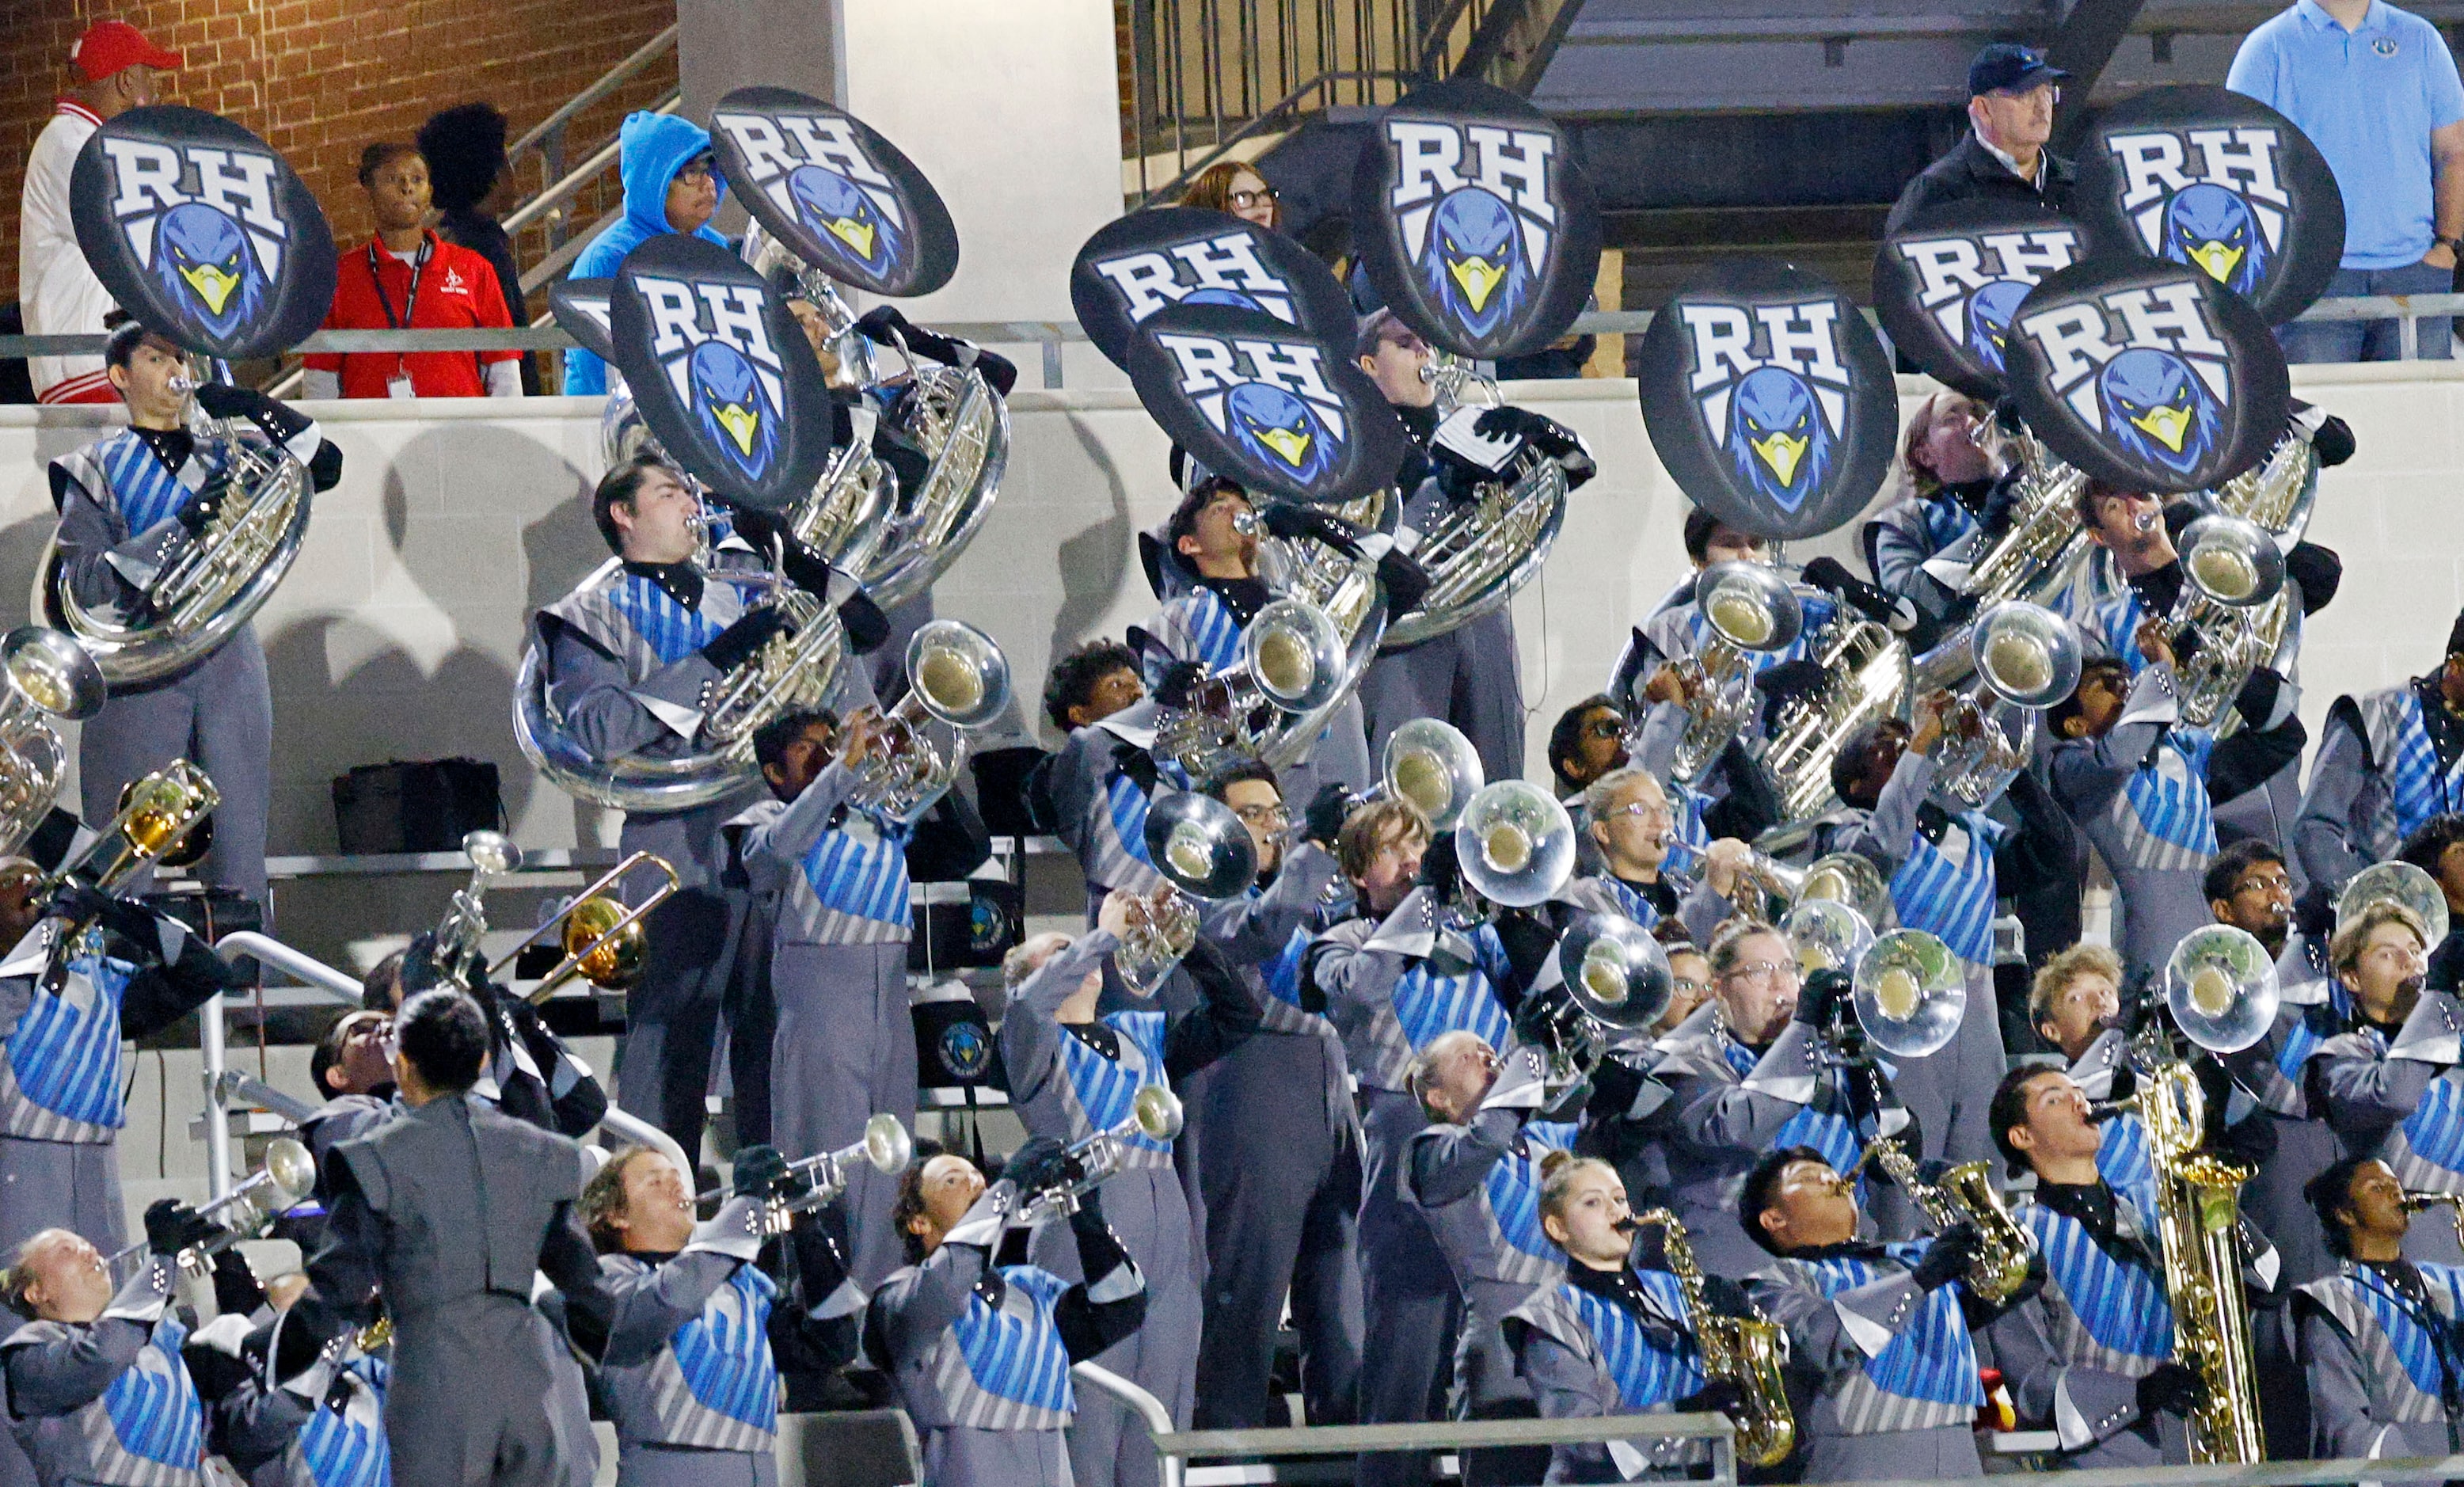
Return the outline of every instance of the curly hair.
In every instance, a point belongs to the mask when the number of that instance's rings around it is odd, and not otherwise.
[[[442,211],[473,208],[489,193],[507,165],[506,141],[508,130],[506,116],[492,103],[476,101],[445,109],[430,117],[417,132],[417,146],[429,164],[433,203]]]

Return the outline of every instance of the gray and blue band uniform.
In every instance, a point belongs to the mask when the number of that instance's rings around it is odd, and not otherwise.
[[[207,1407],[183,1355],[195,1326],[194,1314],[174,1301],[181,1282],[176,1256],[151,1254],[93,1323],[25,1321],[0,1345],[10,1425],[43,1487],[201,1487],[206,1481]]]
[[[489,1033],[489,1054],[473,1094],[506,1114],[546,1130],[578,1139],[598,1126],[608,1107],[608,1099],[592,1070],[546,1024],[536,1005],[495,983],[476,975],[468,994],[482,1012]],[[431,931],[420,931],[404,956],[403,990],[406,997],[441,982],[434,963]]]
[[[2329,968],[2325,943],[2318,936],[2298,932],[2291,934],[2277,963],[2280,1006],[2267,1035],[2245,1050],[2219,1058],[2240,1092],[2252,1100],[2273,1132],[2273,1140],[2240,1196],[2243,1210],[2276,1242],[2288,1284],[2297,1286],[2335,1273],[2338,1263],[2302,1192],[2306,1185],[2343,1154],[2339,1137],[2322,1105],[2313,1104],[2309,1065],[2328,1041],[2352,1030],[2352,995]],[[2110,1098],[2081,1083],[2090,1100]]]
[[[961,1221],[925,1259],[894,1274],[870,1297],[864,1323],[865,1353],[890,1377],[923,1441],[924,1487],[1067,1487],[1090,1480],[1073,1473],[1069,1442],[1079,1405],[1069,1371],[1072,1363],[1095,1360],[1138,1331],[1148,1303],[1141,1269],[1104,1223],[1100,1188],[1068,1219],[1080,1281],[1024,1262],[1015,1256],[1006,1218],[1023,1197],[1007,1178],[987,1188]]]
[[[2155,1178],[2144,1122],[2137,1114],[2124,1109],[2101,1122],[2096,1165],[2099,1172],[2113,1189],[2129,1194],[2144,1214],[2153,1213]],[[2126,1098],[2138,1087],[2138,1076],[2130,1064],[2128,1039],[2123,1028],[2105,1028],[2066,1066],[2065,1073],[2090,1102],[2104,1102]]]
[[[270,687],[263,650],[252,623],[173,678],[115,691],[99,712],[82,724],[78,755],[82,817],[95,822],[110,820],[125,784],[185,756],[206,771],[221,792],[210,848],[199,869],[208,882],[239,890],[269,909],[264,862],[269,802],[273,720]],[[51,462],[49,472],[62,576],[77,601],[130,624],[151,618],[145,590],[188,550],[224,499],[227,455],[217,440],[198,441],[187,431],[127,427]],[[245,421],[243,439],[272,446],[304,465],[312,491],[329,490],[341,477],[341,454],[303,414],[250,389],[208,385],[197,394],[209,411]]]
[[[792,803],[765,798],[735,820],[754,896],[775,905],[776,926],[769,978],[779,1013],[770,1057],[771,1103],[777,1145],[793,1159],[842,1148],[861,1139],[866,1121],[879,1111],[913,1125],[918,1074],[906,975],[911,921],[906,826],[888,823],[848,804],[857,774],[833,759]],[[875,1283],[901,1263],[890,1217],[897,1179],[860,1164],[845,1195],[852,1239],[850,1261],[860,1284]]]
[[[210,1407],[211,1440],[215,1451],[254,1487],[391,1487],[390,1454],[384,1421],[385,1400],[392,1370],[390,1343],[363,1352],[355,1335],[346,1334],[330,1345],[308,1369],[283,1385],[272,1386],[254,1375],[239,1382]]]
[[[753,656],[773,632],[775,610],[761,603],[770,579],[730,560],[709,573],[692,562],[655,564],[611,558],[567,596],[539,612],[534,621],[550,677],[550,696],[577,742],[596,757],[676,757],[693,752],[711,689],[725,672]],[[641,984],[634,990],[617,1073],[617,1103],[666,1129],[688,1151],[698,1149],[717,1020],[724,1011],[741,1015],[749,996],[738,977],[758,977],[759,923],[748,892],[727,888],[724,824],[759,799],[763,786],[756,776],[741,790],[703,806],[672,813],[628,813],[620,836],[623,851],[649,850],[670,862],[684,886],[645,921],[649,951]],[[791,558],[789,578],[838,609],[853,652],[878,642],[884,621],[850,579]],[[832,706],[844,715],[872,699],[861,665],[843,666]]]
[[[2343,1259],[2335,1272],[2297,1287],[2292,1301],[2312,1408],[2310,1453],[2316,1458],[2440,1457],[2458,1451],[2456,1413],[2464,1409],[2464,1333],[2459,1333],[2458,1312],[2464,1312],[2464,1271],[2443,1264]]]
[[[825,1226],[812,1215],[801,1215],[784,1241],[795,1267],[783,1279],[756,1263],[763,1252],[759,1197],[737,1196],[694,1229],[684,1250],[672,1257],[629,1253],[604,1254],[599,1261],[611,1313],[598,1380],[619,1440],[618,1481],[626,1487],[769,1487],[777,1481],[777,1430],[782,1359],[804,1371],[831,1371],[855,1357],[864,1301]]]
[[[171,1025],[220,992],[247,984],[247,978],[177,921],[130,902],[75,889],[58,900],[0,963],[0,1252],[49,1227],[67,1228],[109,1251],[121,1244],[125,1221],[115,1148],[125,1119],[124,1095],[131,1079],[123,1045]],[[99,913],[97,932],[58,948],[76,920]]]
[[[2458,1035],[2464,1031],[2464,1013],[2453,991],[2425,990],[2400,1027],[2390,1028],[2357,1013],[2350,1030],[2327,1039],[2309,1057],[2305,1088],[2314,1110],[2321,1107],[2347,1154],[2375,1156],[2387,1164],[2406,1190],[2464,1193],[2464,1068],[2458,1064]],[[2413,1225],[2404,1243],[2409,1259],[2457,1262],[2456,1237],[2447,1224]]]
[[[1322,895],[1339,871],[1331,854],[1306,841],[1288,843],[1271,884],[1202,909],[1201,930],[1238,976],[1257,989],[1262,1017],[1257,1031],[1191,1082],[1190,1152],[1205,1214],[1205,1313],[1196,1376],[1198,1428],[1258,1428],[1270,1422],[1269,1377],[1287,1297],[1300,1344],[1302,1394],[1310,1424],[1348,1423],[1355,1412],[1362,1343],[1355,1228],[1361,1183],[1360,1138],[1342,1038],[1321,1011],[1303,1010],[1302,973],[1308,948],[1324,925]]]
[[[1409,647],[1383,649],[1361,675],[1359,692],[1372,760],[1380,756],[1387,738],[1400,725],[1419,717],[1438,717],[1459,728],[1472,743],[1490,780],[1523,777],[1526,718],[1510,604]],[[1395,545],[1408,557],[1452,506],[1477,500],[1480,485],[1512,478],[1509,470],[1526,450],[1563,466],[1570,491],[1592,478],[1597,467],[1579,436],[1544,416],[1518,407],[1459,408],[1441,424],[1433,407],[1396,406],[1412,442],[1394,487],[1403,502]]]
[[[1547,1099],[1540,1053],[1528,1045],[1508,1055],[1488,1092],[1463,1124],[1432,1124],[1415,1135],[1406,1149],[1402,1177],[1406,1198],[1425,1215],[1463,1299],[1463,1318],[1455,1348],[1449,1404],[1453,1418],[1467,1419],[1532,1412],[1530,1389],[1518,1377],[1501,1327],[1507,1315],[1566,1277],[1566,1257],[1544,1231],[1538,1208],[1542,1160],[1549,1150],[1573,1148],[1576,1126],[1531,1119]]]
[[[1143,835],[1146,817],[1158,785],[1167,779],[1177,786],[1183,784],[1177,767],[1154,757],[1156,705],[1150,697],[1073,732],[1045,771],[1058,835],[1078,858],[1087,886],[1089,926],[1107,891],[1152,893],[1166,882],[1147,858]]]
[[[1810,1147],[1840,1172],[1852,1168],[1875,1135],[1899,1135],[1910,1123],[1883,1070],[1863,1068],[1829,1046],[1809,1013],[1819,1011],[1815,996],[1800,998],[1796,1016],[1763,1048],[1749,1046],[1731,1033],[1718,996],[1708,998],[1660,1042],[1651,1075],[1670,1091],[1662,1125],[1671,1207],[1688,1233],[1705,1272],[1740,1279],[1757,1269],[1769,1257],[1742,1229],[1737,1209],[1745,1177],[1764,1152],[1791,1147]]]
[[[1778,1257],[1744,1281],[1752,1302],[1790,1335],[1789,1370],[1811,1402],[1795,1410],[1805,1481],[1836,1481],[1881,1478],[1959,1478],[1982,1476],[1972,1432],[1976,1411],[1985,1402],[1972,1329],[1987,1324],[1995,1313],[1968,1295],[1965,1280],[1954,1279],[1927,1287],[1923,1259],[1941,1239],[1927,1236],[1903,1243],[1830,1245]]]
[[[1111,932],[1097,928],[1054,953],[1011,994],[998,1036],[1013,1104],[1029,1135],[1073,1143],[1126,1121],[1138,1088],[1151,1084],[1172,1087],[1230,1051],[1258,1028],[1262,1011],[1258,995],[1201,936],[1182,964],[1199,993],[1196,1007],[1177,1017],[1158,1010],[1121,1010],[1082,1024],[1058,1021],[1062,1007],[1118,945]],[[1123,1141],[1120,1168],[1105,1184],[1106,1210],[1144,1279],[1146,1326],[1113,1345],[1097,1362],[1153,1392],[1179,1426],[1191,1419],[1201,1313],[1201,1241],[1170,1146],[1134,1132]],[[1088,1400],[1069,1434],[1073,1472],[1085,1483],[1118,1482],[1123,1487],[1155,1481],[1158,1466],[1143,1428],[1124,1406]],[[1056,1228],[1038,1233],[1032,1257],[1045,1268],[1066,1276],[1072,1262]]]
[[[1425,1216],[1408,1202],[1402,1183],[1407,1145],[1429,1122],[1406,1080],[1414,1056],[1443,1033],[1468,1030],[1499,1051],[1512,1047],[1508,1013],[1496,988],[1511,975],[1504,944],[1485,923],[1467,932],[1441,924],[1436,889],[1418,886],[1381,922],[1355,916],[1321,933],[1305,961],[1306,1006],[1321,1004],[1342,1036],[1362,1112],[1363,1170],[1357,1240],[1365,1324],[1359,1407],[1364,1424],[1422,1421],[1441,1409],[1461,1303],[1444,1257]],[[1362,1458],[1362,1481],[1424,1478],[1424,1458],[1388,1455]]]
[[[1591,1419],[1624,1414],[1662,1414],[1710,1409],[1703,1363],[1676,1276],[1630,1264],[1615,1273],[1571,1264],[1558,1283],[1536,1291],[1506,1317],[1503,1332],[1543,1419]],[[1609,1483],[1683,1476],[1686,1468],[1707,1459],[1707,1448],[1697,1442],[1644,1438],[1552,1447],[1547,1483]],[[1706,1276],[1705,1298],[1720,1314],[1750,1318],[1755,1312],[1735,1281]]]
[[[269,1345],[271,1377],[287,1383],[313,1366],[328,1343],[373,1321],[372,1297],[380,1293],[396,1332],[384,1420],[395,1475],[403,1483],[582,1487],[595,1473],[598,1448],[564,1398],[569,1363],[564,1336],[533,1302],[535,1275],[563,1294],[569,1325],[587,1345],[605,1334],[605,1297],[599,1260],[574,1211],[591,1161],[573,1142],[505,1114],[465,1093],[442,1093],[337,1148],[323,1166],[331,1211],[326,1242],[307,1263],[311,1286],[275,1326]]]
[[[2051,1421],[2065,1464],[2082,1469],[2185,1463],[2189,1445],[2179,1411],[2165,1407],[2146,1380],[2163,1368],[2178,1369],[2174,1323],[2150,1189],[2135,1193],[2101,1178],[2091,1185],[2038,1182],[2031,1200],[2014,1206],[2013,1215],[2035,1237],[2046,1279],[2039,1292],[2014,1304],[1991,1329],[1995,1355],[2022,1420]],[[2281,1267],[2274,1249],[2245,1217],[2240,1225],[2244,1285],[2256,1299],[2282,1291]],[[2253,1306],[2253,1328],[2267,1324],[2262,1306]]]
[[[2340,696],[2328,712],[2296,832],[2293,851],[2309,882],[2337,886],[2365,866],[2394,857],[2400,843],[2434,817],[2464,810],[2464,718],[2445,700],[2440,668],[2403,684],[2355,697]],[[2446,644],[2450,655],[2464,649],[2464,619],[2459,619]]]

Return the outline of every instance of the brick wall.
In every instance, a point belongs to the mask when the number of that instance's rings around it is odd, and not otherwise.
[[[223,114],[257,132],[282,152],[317,193],[343,245],[365,237],[371,227],[355,178],[360,150],[375,139],[407,139],[435,109],[473,99],[492,100],[508,115],[515,139],[675,20],[674,0],[0,0],[0,299],[15,295],[17,196],[26,153],[72,75],[65,62],[70,46],[90,21],[116,16],[139,26],[155,44],[185,52],[187,66],[165,78],[164,99]],[[676,82],[672,53],[574,122],[575,159],[608,137],[626,110],[652,101]],[[575,216],[585,224],[615,202],[612,171],[605,192],[582,203]],[[525,192],[540,184],[536,156],[518,168]],[[544,246],[534,234],[524,260]]]

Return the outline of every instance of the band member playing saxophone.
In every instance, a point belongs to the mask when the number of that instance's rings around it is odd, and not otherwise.
[[[2334,1272],[2298,1287],[2293,1302],[2312,1408],[2309,1454],[2320,1459],[2447,1455],[2458,1451],[2458,1411],[2464,1411],[2464,1335],[2457,1320],[2464,1311],[2464,1272],[2452,1265],[2413,1263],[2403,1257],[2413,1206],[2391,1170],[2376,1158],[2348,1156],[2313,1178],[2309,1196],[2338,1264]]]

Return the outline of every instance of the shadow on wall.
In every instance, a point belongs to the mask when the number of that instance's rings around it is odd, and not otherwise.
[[[612,556],[590,513],[590,496],[597,482],[567,467],[572,478],[573,495],[546,509],[524,526],[520,539],[525,568],[523,636],[517,646],[528,644],[530,615],[563,597]],[[614,842],[623,814],[577,798],[571,801],[574,844],[583,847]],[[517,772],[527,783],[537,779],[529,762],[510,741],[511,680],[509,676],[499,712],[508,733],[510,764],[501,765],[509,777]],[[508,818],[518,823],[522,818],[512,806],[508,785]]]
[[[1109,449],[1082,417],[1069,418],[1070,431],[1089,464],[1102,474],[1110,511],[1108,516],[1059,544],[1059,569],[1063,593],[1051,628],[1046,667],[1084,640],[1095,638],[1094,626],[1112,608],[1133,561],[1134,542],[1125,486]],[[1030,730],[1041,728],[1041,677],[1034,679],[1035,695],[1020,697]]]

